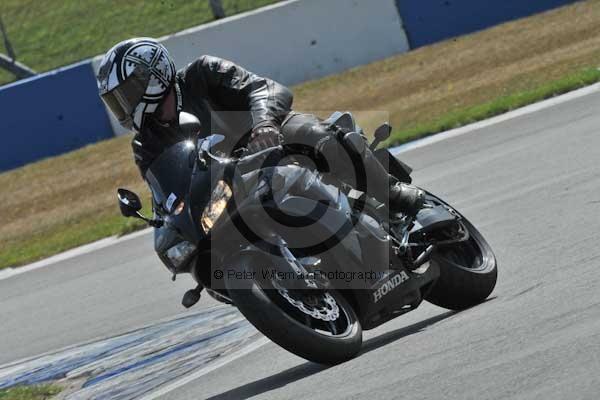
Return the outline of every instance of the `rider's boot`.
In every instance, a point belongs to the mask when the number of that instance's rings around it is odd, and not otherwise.
[[[423,207],[425,198],[425,193],[417,187],[406,183],[400,182],[394,177],[388,173],[385,168],[374,155],[371,150],[367,148],[362,159],[365,166],[368,187],[370,188],[370,193],[378,200],[384,202],[393,214],[400,212],[412,216],[416,215]]]
[[[404,213],[412,216],[416,215],[423,206],[425,202],[425,193],[417,187],[406,183],[397,182],[389,187],[390,208],[393,210],[399,210]],[[394,178],[391,175],[390,178]]]

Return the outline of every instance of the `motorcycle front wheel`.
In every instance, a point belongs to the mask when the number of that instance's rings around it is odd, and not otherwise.
[[[261,278],[255,266],[261,264],[258,259],[247,258],[239,267],[248,274],[254,273],[255,279],[233,280],[226,281],[229,294],[234,303],[247,320],[272,341],[287,350],[301,357],[313,362],[330,365],[337,364],[351,359],[360,351],[362,344],[362,328],[353,308],[339,291],[311,289],[301,291],[285,289],[275,281]]]

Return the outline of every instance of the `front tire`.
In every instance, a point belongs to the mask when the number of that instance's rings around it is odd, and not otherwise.
[[[444,205],[450,208],[453,212],[462,217],[461,221],[470,234],[467,241],[443,247],[435,251],[431,258],[430,262],[438,265],[440,272],[440,276],[425,297],[426,300],[441,307],[453,310],[462,310],[484,302],[492,292],[497,282],[497,262],[494,254],[490,246],[481,234],[469,221],[440,199],[428,193],[428,201]]]
[[[348,321],[340,326],[340,331],[329,335],[319,331],[320,323],[325,327],[328,323],[319,321],[297,310],[274,288],[260,279],[245,279],[226,282],[230,296],[242,314],[262,333],[274,342],[285,349],[303,358],[318,363],[330,365],[337,364],[351,359],[360,351],[362,344],[362,329],[356,313],[346,299],[338,291],[328,290],[330,297],[334,299],[339,309],[339,318],[344,318]],[[251,274],[254,269],[252,265],[260,265],[255,258],[246,258],[246,262],[237,268]],[[341,324],[337,319],[334,323]]]

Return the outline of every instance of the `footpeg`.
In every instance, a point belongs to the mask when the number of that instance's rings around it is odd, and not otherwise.
[[[199,286],[194,289],[191,289],[185,292],[182,299],[181,303],[185,308],[189,308],[196,304],[200,299],[201,297],[201,292],[203,288],[203,287],[199,285]]]

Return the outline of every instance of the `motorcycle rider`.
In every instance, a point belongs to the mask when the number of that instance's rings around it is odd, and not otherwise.
[[[154,159],[170,145],[185,139],[177,127],[179,112],[184,111],[194,115],[201,121],[201,137],[214,133],[223,133],[231,148],[246,147],[251,153],[285,143],[300,143],[311,150],[308,155],[317,162],[325,156],[331,173],[343,175],[348,168],[336,154],[357,152],[355,148],[345,143],[339,129],[329,127],[313,115],[296,113],[291,110],[293,96],[288,88],[272,80],[256,75],[227,60],[204,55],[177,72],[165,46],[150,38],[133,38],[119,43],[108,51],[101,62],[97,78],[100,97],[122,126],[135,132],[132,145],[136,163],[143,175]],[[424,193],[416,187],[399,182],[389,174],[368,147],[357,156],[363,164],[370,194],[389,206],[390,210],[415,215],[423,205]]]

